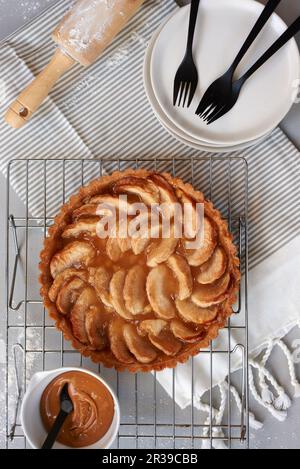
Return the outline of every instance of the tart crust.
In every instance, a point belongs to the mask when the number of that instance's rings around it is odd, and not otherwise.
[[[233,311],[232,307],[236,301],[240,280],[239,261],[236,248],[234,244],[226,222],[222,218],[220,212],[214,208],[211,202],[205,199],[203,193],[197,191],[189,184],[185,183],[180,179],[174,178],[168,173],[159,174],[173,189],[175,193],[179,190],[197,203],[204,203],[204,212],[213,224],[218,235],[218,242],[226,254],[228,262],[227,271],[230,275],[230,283],[223,302],[218,306],[218,314],[213,321],[202,326],[198,341],[191,341],[184,343],[176,355],[167,355],[158,350],[156,358],[151,363],[144,363],[137,361],[134,357],[126,363],[118,360],[109,347],[97,351],[92,346],[82,343],[75,337],[69,317],[60,313],[55,302],[51,301],[49,294],[54,280],[51,274],[50,264],[53,257],[64,245],[63,233],[73,221],[76,214],[80,213],[80,208],[88,204],[91,198],[103,194],[116,183],[125,178],[127,182],[132,178],[138,178],[139,180],[150,181],[155,174],[146,170],[129,170],[122,172],[114,172],[113,174],[96,179],[86,186],[81,188],[77,194],[72,196],[69,201],[62,207],[53,224],[49,229],[48,236],[45,240],[43,249],[40,255],[40,262],[39,266],[40,272],[41,295],[45,306],[50,316],[55,322],[56,327],[63,332],[65,339],[71,341],[73,347],[79,351],[83,356],[90,357],[94,362],[103,364],[108,367],[112,367],[119,371],[142,372],[158,371],[168,368],[174,368],[177,364],[186,362],[189,358],[198,354],[200,350],[208,347],[211,341],[217,337],[219,330],[225,326]],[[110,333],[114,329],[109,327]],[[106,314],[109,322],[109,313]],[[188,323],[184,325],[188,328]]]

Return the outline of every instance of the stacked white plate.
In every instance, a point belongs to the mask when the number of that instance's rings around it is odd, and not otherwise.
[[[144,66],[144,80],[146,93],[156,116],[164,128],[181,142],[199,150],[215,152],[229,152],[241,150],[257,144],[266,138],[282,120],[289,111],[297,94],[300,64],[299,53],[295,40],[292,40],[249,79],[243,89],[236,105],[229,113],[208,127],[195,113],[202,96],[210,84],[228,69],[264,7],[254,0],[201,0],[194,40],[194,58],[199,74],[198,88],[190,108],[173,107],[173,94],[174,78],[185,52],[190,9],[188,5],[175,11],[154,35],[147,49]],[[287,28],[277,14],[273,15],[241,63],[237,71],[237,77],[241,76]]]

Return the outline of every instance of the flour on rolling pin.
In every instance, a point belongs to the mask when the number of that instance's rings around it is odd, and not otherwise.
[[[59,44],[60,48],[68,54],[75,60],[84,66],[92,64],[101,54],[106,47],[111,43],[113,39],[124,27],[129,20],[136,12],[144,0],[78,0],[54,31],[53,36],[54,41]]]
[[[59,46],[49,64],[17,98],[10,106],[5,115],[5,120],[12,128],[20,128],[29,121],[60,78],[77,62],[84,66],[90,65],[99,58],[104,49],[108,46],[140,7],[144,0],[78,0],[65,16],[53,33],[53,39]]]

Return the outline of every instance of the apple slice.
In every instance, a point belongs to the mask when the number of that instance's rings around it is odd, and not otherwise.
[[[189,243],[192,241],[186,241],[185,244],[186,251],[186,255],[188,262],[191,266],[199,266],[203,264],[210,258],[214,251],[217,244],[217,234],[212,222],[206,217],[204,219],[204,237],[199,248],[193,249],[189,249]]]
[[[91,287],[86,287],[81,293],[71,311],[70,319],[74,336],[83,344],[88,344],[89,340],[86,328],[86,315],[89,310],[91,306],[96,306],[98,303],[96,295],[94,289]]]
[[[191,323],[200,324],[204,324],[213,321],[216,317],[218,313],[217,307],[205,308],[198,306],[191,299],[183,300],[178,299],[176,302],[176,306],[179,313],[183,320]]]
[[[195,238],[197,234],[199,227],[200,220],[199,219],[199,215],[197,211],[196,201],[191,197],[187,194],[180,190],[178,190],[177,193],[179,195],[180,201],[183,207],[184,218],[185,226],[185,232],[184,234],[186,238],[191,239]]]
[[[146,364],[154,361],[157,357],[157,353],[155,349],[151,344],[148,338],[140,336],[137,331],[135,325],[131,324],[124,325],[123,333],[126,344],[131,353],[135,356],[138,362]]]
[[[146,290],[147,273],[144,268],[139,265],[136,265],[129,270],[126,277],[125,281],[123,294],[124,296],[126,308],[133,315],[144,314],[146,306],[148,305]]]
[[[158,336],[154,335],[150,335],[148,336],[151,343],[158,349],[168,356],[173,356],[177,355],[182,347],[182,343],[174,337],[174,335],[168,330],[163,330]]]
[[[149,180],[138,178],[133,176],[129,176],[122,179],[115,183],[114,188],[114,192],[117,194],[132,194],[138,196],[142,202],[149,206],[160,203],[160,196],[159,191],[155,184]]]
[[[58,310],[63,314],[68,315],[71,309],[77,300],[86,284],[85,282],[78,277],[73,277],[68,281],[64,284],[58,293],[56,301],[56,305]]]
[[[89,283],[94,287],[96,292],[103,304],[109,308],[112,308],[112,301],[109,292],[109,287],[112,276],[113,275],[103,267],[99,267],[95,268],[89,268]]]
[[[161,228],[160,223],[152,226],[149,219],[149,214],[147,214],[147,224],[146,222],[142,225],[143,227],[140,231],[136,233],[132,236],[131,241],[132,250],[135,255],[138,255],[144,252],[152,240],[159,239],[159,237]]]
[[[139,255],[143,253],[149,244],[151,240],[150,238],[132,238],[131,242],[132,250],[135,255]]]
[[[92,236],[96,236],[97,234],[97,226],[99,222],[99,219],[95,218],[85,218],[87,219],[80,220],[74,223],[75,224],[68,225],[62,234],[62,238],[66,239],[67,238],[76,238],[85,233]]]
[[[211,284],[205,285],[198,284],[195,289],[192,296],[192,301],[199,306],[204,308],[219,304],[227,298],[228,294],[228,289],[230,282],[230,275],[227,271],[220,279],[215,282]]]
[[[187,343],[195,343],[201,340],[205,337],[205,330],[203,329],[192,329],[194,328],[188,326],[178,319],[173,319],[170,324],[170,329],[174,336],[180,340]]]
[[[88,338],[91,345],[93,349],[98,350],[103,350],[107,346],[108,342],[106,331],[107,324],[105,312],[101,308],[99,305],[97,306],[91,306],[86,313],[85,320],[85,326]]]
[[[193,288],[193,280],[192,276],[191,269],[185,258],[177,254],[173,254],[167,261],[167,265],[171,270],[178,281],[178,299],[183,300],[191,296]]]
[[[97,205],[95,204],[86,204],[74,210],[73,213],[73,220],[76,220],[82,217],[93,217],[97,216]]]
[[[49,298],[54,303],[60,290],[64,283],[65,283],[69,280],[74,277],[77,277],[84,281],[88,281],[88,275],[86,270],[81,270],[73,268],[70,268],[65,270],[59,274],[57,276],[54,280],[52,285],[49,290],[48,294]]]
[[[150,320],[145,320],[140,323],[139,327],[139,331],[143,334],[149,334],[158,336],[168,325],[168,322],[164,320],[158,319],[148,319]]]
[[[152,308],[159,318],[168,320],[174,318],[176,315],[176,309],[173,301],[171,296],[170,285],[172,285],[172,278],[169,277],[172,275],[169,269],[164,265],[161,265],[153,269],[152,269],[148,276],[146,285],[146,289],[149,301]]]
[[[139,328],[142,334],[147,334],[150,341],[153,345],[164,353],[169,356],[173,356],[177,354],[180,350],[182,345],[174,336],[170,331],[168,322],[163,320],[157,319],[153,319],[151,320],[146,320],[141,322]]]
[[[166,262],[169,258],[175,251],[177,247],[178,243],[178,239],[171,236],[170,238],[166,238],[155,241],[150,245],[147,251],[147,265],[150,267],[156,267],[160,264]]]
[[[109,288],[112,304],[117,314],[124,319],[128,320],[132,320],[135,318],[132,314],[127,308],[125,304],[124,295],[124,290],[125,282],[127,274],[125,270],[120,270],[114,274],[111,280]]]
[[[127,346],[125,341],[123,331],[124,333],[124,327],[127,323],[120,318],[119,318],[112,321],[109,326],[109,335],[111,351],[119,362],[129,364],[133,363],[135,360],[134,356],[130,352]]]
[[[132,210],[132,204],[128,202],[125,198],[121,198],[107,194],[95,196],[90,199],[90,204],[96,204],[97,210],[100,208],[100,214],[108,215],[110,212],[110,214],[115,210],[121,211],[130,215]],[[103,207],[98,207],[103,205]]]
[[[121,251],[121,253],[125,253],[131,250],[132,249],[131,240],[129,237],[123,238],[118,237],[118,241],[119,247]]]
[[[81,265],[88,266],[91,261],[96,255],[96,250],[89,243],[82,241],[74,241],[55,254],[52,259],[50,265],[50,269],[52,277],[54,278],[63,271],[71,267],[76,266],[76,267]]]
[[[119,243],[117,238],[108,238],[106,244],[106,252],[108,256],[111,260],[113,262],[118,262],[120,259],[122,255],[122,252],[120,248]]]
[[[209,260],[204,264],[200,267],[197,276],[197,281],[201,284],[209,284],[214,282],[220,278],[225,273],[227,266],[227,257],[225,251],[222,247],[218,246]]]
[[[160,195],[160,202],[166,205],[164,206],[168,209],[164,212],[165,216],[174,217],[175,209],[175,205],[180,202],[177,197],[173,188],[163,176],[159,174],[152,174],[149,179],[154,182],[159,191]]]

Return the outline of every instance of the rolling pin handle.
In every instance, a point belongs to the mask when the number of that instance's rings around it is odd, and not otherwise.
[[[4,120],[13,128],[18,129],[24,126],[30,119],[46,98],[51,90],[64,73],[68,71],[76,62],[69,56],[60,49],[57,49],[50,63],[33,81],[10,106],[5,115]]]

